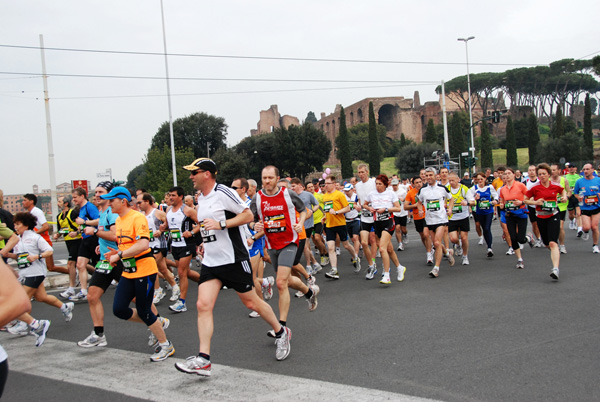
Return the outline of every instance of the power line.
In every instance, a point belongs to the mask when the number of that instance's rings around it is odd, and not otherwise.
[[[202,77],[170,77],[170,80],[199,81],[233,81],[237,82],[241,81],[248,82],[301,82],[324,83],[394,83],[392,84],[407,83],[417,84],[424,83],[434,83],[434,81],[380,80],[334,80],[312,79],[286,79],[264,78],[224,78]],[[50,77],[64,77],[87,78],[100,78],[123,79],[165,80],[165,76],[132,76],[110,75],[76,74],[68,74],[52,73],[46,75]],[[11,75],[33,75],[33,73],[27,72],[8,72],[0,71],[0,74]]]
[[[387,64],[431,65],[465,65],[465,62],[447,62],[425,61],[376,60],[356,59],[340,59],[318,58],[285,57],[263,56],[218,55],[210,54],[167,53],[167,56],[180,57],[214,58],[231,59],[260,60],[283,61],[323,62],[348,63],[364,63]],[[153,52],[125,51],[90,49],[62,48],[55,48],[45,47],[44,50],[51,51],[59,51],[112,54],[140,55],[159,56],[165,56],[165,53]],[[470,62],[469,65],[492,66],[533,66],[546,65],[547,63],[532,64],[530,63],[482,63]],[[38,50],[41,48],[36,46],[6,45],[0,44],[0,47],[8,48],[27,49]]]

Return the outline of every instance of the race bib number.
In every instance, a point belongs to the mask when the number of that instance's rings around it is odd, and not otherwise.
[[[201,231],[200,231],[203,241],[203,242],[208,243],[216,241],[216,231],[214,230],[209,230],[205,229],[204,224],[205,223],[201,223],[200,228],[201,226]]]
[[[110,274],[113,268],[107,260],[101,260],[100,262],[99,260],[95,267],[95,272],[99,273],[100,274]]]
[[[372,212],[369,211],[365,209],[363,209],[362,212],[362,216],[366,218],[370,218],[374,216],[373,215]]]
[[[352,201],[349,202],[350,210],[354,210],[354,202]]]
[[[153,230],[149,230],[149,239],[150,241],[154,241],[155,240],[154,238],[154,234]]]
[[[440,201],[438,200],[430,200],[426,201],[426,207],[427,211],[439,211],[440,209]]]
[[[27,268],[31,266],[31,262],[28,259],[29,254],[27,253],[19,253],[17,256],[17,261],[18,269],[23,269]]]
[[[333,201],[328,201],[324,202],[324,212],[329,212],[333,206]]]
[[[67,228],[59,230],[59,234],[60,234],[64,236],[68,235],[70,232],[71,231]]]
[[[286,231],[286,225],[285,218],[283,214],[279,215],[271,216],[265,218],[265,225],[264,223],[266,233],[280,233]]]
[[[129,273],[133,273],[137,272],[137,269],[136,262],[135,258],[128,258],[122,260],[123,264],[123,272]]]
[[[598,195],[588,195],[590,196],[585,196],[584,201],[586,205],[598,204]]]
[[[520,208],[514,204],[514,201],[507,201],[505,204],[505,209],[508,211],[514,211]]]
[[[555,201],[543,201],[543,203],[541,207],[539,208],[543,211],[551,212],[555,210],[557,206],[557,202]]]
[[[379,221],[383,221],[387,220],[391,218],[391,214],[389,212],[386,212],[382,213],[377,213],[376,216],[376,220]]]
[[[463,211],[463,206],[459,204],[457,205],[455,204],[452,209],[452,212],[453,214],[460,213]]]
[[[180,230],[181,229],[171,229],[170,232],[171,238],[173,242],[178,242],[182,241],[182,234]]]
[[[488,200],[480,200],[478,204],[479,205],[479,209],[486,210],[491,208],[491,202]]]

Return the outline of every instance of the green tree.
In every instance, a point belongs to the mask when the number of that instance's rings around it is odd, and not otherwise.
[[[487,124],[483,121],[481,128],[481,157],[480,159],[481,167],[484,168],[488,167],[493,168],[492,138]]]
[[[584,144],[583,151],[583,155],[584,159],[589,161],[593,161],[594,153],[594,149],[592,127],[591,116],[592,114],[589,93],[586,96],[584,106],[583,138]]]
[[[376,130],[376,123],[374,111],[372,102],[369,102],[369,162],[370,172],[372,176],[376,176],[380,174],[380,145]]]
[[[431,143],[440,143],[437,134],[433,120],[434,119],[429,119],[428,122],[426,129],[425,135],[424,142]]]
[[[288,175],[297,177],[304,179],[306,175],[315,171],[319,171],[323,169],[323,165],[328,159],[332,148],[332,144],[322,130],[318,129],[308,122],[300,126],[291,125],[288,129],[282,128],[274,130],[272,158],[273,164],[279,168],[281,176]]]
[[[402,148],[406,146],[408,143],[404,134],[405,133],[401,133],[400,143],[400,147]]]
[[[554,118],[554,123],[551,130],[550,135],[551,138],[560,138],[564,135],[565,131],[565,124],[561,106],[559,104],[556,109],[555,120]]]
[[[419,144],[411,143],[400,149],[396,158],[395,159],[395,166],[402,177],[409,176],[413,176],[419,172],[422,167],[423,169],[424,158],[430,159],[433,152],[439,149],[439,144],[424,143]]]
[[[360,123],[348,129],[350,146],[350,151],[352,160],[368,161],[369,155],[369,148],[364,145],[369,143],[369,123]],[[382,160],[385,153],[384,144],[389,147],[391,143],[389,139],[386,137],[387,129],[382,124],[377,124],[376,129],[379,140],[379,148],[380,160]],[[339,134],[336,140],[336,145],[339,149],[339,142],[338,144]]]
[[[508,167],[518,168],[518,161],[516,140],[514,127],[511,115],[509,115],[507,119],[506,134],[506,163]]]
[[[218,166],[217,181],[228,186],[232,183],[231,182],[239,177],[250,178],[246,176],[249,166],[248,158],[244,155],[238,153],[233,149],[222,147],[212,156],[212,158]]]
[[[138,187],[143,187],[153,194],[157,199],[161,199],[164,195],[173,185],[172,160],[170,146],[164,145],[159,148],[150,148],[144,162],[146,174]],[[189,193],[193,193],[193,186],[189,178],[189,172],[183,169],[183,166],[190,163],[196,158],[191,148],[177,148],[175,152],[176,161],[178,161],[177,171],[178,185],[184,188]]]
[[[457,156],[467,150],[465,134],[467,133],[469,125],[469,118],[467,112],[456,112],[451,115],[449,121],[449,145],[450,155]]]
[[[146,172],[146,168],[144,162],[131,170],[127,176],[127,180],[126,187],[129,189],[135,189],[142,188],[142,184],[145,180]]]
[[[528,118],[528,142],[529,164],[531,165],[537,163],[538,157],[538,148],[540,140],[538,128],[538,122],[537,118],[534,113],[531,113]]]
[[[352,163],[352,159],[350,150],[350,146],[349,135],[346,124],[345,112],[343,107],[341,107],[340,112],[339,133],[338,138],[336,142],[338,147],[337,153],[337,157],[340,161],[341,165],[341,174],[343,178],[350,178],[353,174]]]
[[[314,113],[315,112],[309,111],[305,120],[305,123],[315,123],[318,121]]]
[[[207,113],[195,113],[185,117],[177,119],[173,122],[173,132],[175,148],[190,148],[196,158],[207,156],[207,144],[209,144],[210,154],[212,156],[220,147],[226,147],[227,127],[224,118],[206,114]],[[170,132],[168,122],[164,122],[161,126],[156,134],[152,139],[151,148],[161,148],[164,146],[170,146]]]
[[[261,180],[261,174],[262,168],[268,165],[276,165],[274,156],[275,154],[275,137],[274,133],[264,133],[259,135],[246,137],[234,147],[235,152],[248,160],[249,164],[248,169],[244,174],[249,178],[255,179],[259,184]]]
[[[543,161],[550,163],[560,163],[560,158],[564,157],[566,160],[573,161],[578,161],[582,159],[582,150],[583,140],[577,133],[571,132],[559,138],[554,139],[550,138],[542,143],[539,147],[538,155],[543,155]]]

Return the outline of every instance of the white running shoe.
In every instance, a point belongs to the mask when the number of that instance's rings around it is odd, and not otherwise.
[[[326,277],[330,279],[339,279],[339,276],[337,268],[332,268],[330,271],[325,274],[325,278]]]
[[[175,284],[176,285],[172,287],[172,296],[170,297],[170,301],[177,301],[179,298],[180,294],[181,294],[179,285]]]
[[[63,312],[62,308],[61,311],[64,317],[66,322],[72,321],[71,320],[73,316],[74,303],[73,302],[69,302],[64,304],[65,308]]]
[[[266,279],[268,283],[265,287],[264,283],[262,286],[263,297],[265,301],[267,301],[271,299],[273,295],[273,286],[275,282],[274,277],[272,276],[270,276],[263,279]]]
[[[341,251],[339,247],[336,247],[335,249],[336,255],[339,255],[337,256],[341,255]]]
[[[169,341],[167,346],[162,347],[164,346],[158,345],[158,346],[155,351],[154,354],[151,355],[150,360],[154,362],[157,362],[165,360],[169,357],[173,355],[175,353],[175,349],[172,343],[172,342]]]
[[[390,273],[388,272],[389,273],[384,273],[379,283],[382,284],[388,285],[391,284]]]
[[[39,325],[37,329],[31,328],[31,333],[36,336],[36,347],[41,347],[44,342],[46,338],[46,335],[49,329],[51,322],[50,320],[40,320],[38,321]]]
[[[291,346],[290,343],[292,335],[292,331],[288,328],[284,326],[284,332],[281,337],[277,338],[276,341],[277,348],[276,351],[276,359],[279,361],[283,360],[288,357],[291,350]]]
[[[554,280],[558,280],[559,278],[559,269],[555,267],[556,268],[553,268],[550,275]]]
[[[559,245],[559,250],[561,254],[567,254],[567,250],[565,245]]]
[[[260,314],[259,313],[255,311],[251,311],[249,314],[249,317],[252,318],[259,318],[260,316]]]
[[[600,249],[599,249],[598,245],[594,245],[592,251],[594,253],[600,253]]]
[[[187,310],[186,304],[181,301],[182,300],[177,300],[177,302],[169,307],[170,310],[175,312],[178,313],[186,312]]]
[[[582,240],[587,241],[588,241],[590,236],[589,233],[590,232],[584,232],[582,236]]]
[[[304,293],[302,291],[298,291],[295,293],[295,297],[298,298],[300,298],[304,296]]]
[[[478,243],[478,245],[484,245],[484,238],[482,237],[480,237]]]
[[[455,262],[455,261],[452,250],[448,250],[446,256],[446,257],[448,261],[450,266],[454,266]]]
[[[433,278],[437,278],[439,275],[439,269],[438,267],[434,267],[432,270],[431,272],[430,270],[429,276]]]
[[[469,265],[469,261],[468,256],[464,255],[462,257],[462,265]]]
[[[153,304],[157,304],[164,298],[165,294],[165,293],[162,288],[163,287],[160,287],[154,290]]]
[[[405,266],[399,265],[401,266],[397,267],[397,280],[398,282],[402,282],[404,279],[406,268]]]
[[[511,247],[510,246],[506,253],[506,255],[513,255],[515,254],[513,248]]]
[[[106,336],[104,334],[101,336],[96,335],[94,331],[92,331],[90,335],[82,341],[77,342],[78,346],[82,347],[89,348],[96,346],[100,347],[107,346]]]
[[[404,246],[402,242],[401,241],[398,245],[397,250],[400,251],[404,251]]]
[[[69,299],[70,297],[75,295],[76,293],[74,289],[73,288],[69,288],[63,292],[60,293],[60,296],[65,299]]]
[[[28,324],[23,321],[17,320],[17,321],[14,325],[5,327],[10,334],[17,335],[25,336],[30,334],[30,329],[28,325]]]
[[[181,363],[175,363],[175,368],[179,371],[190,374],[196,374],[200,376],[211,377],[211,362],[199,356],[192,356],[187,358],[185,362]]]
[[[73,301],[87,301],[87,293],[85,293],[85,294],[81,291],[76,294],[72,296],[69,297],[68,300]]]
[[[377,270],[375,266],[373,265],[368,267],[367,272],[365,278],[368,280],[372,280],[377,272]]]
[[[312,285],[308,287],[313,291],[312,296],[308,299],[307,299],[309,310],[309,311],[313,311],[317,308],[318,304],[317,295],[319,294],[320,290],[319,286],[315,285]]]

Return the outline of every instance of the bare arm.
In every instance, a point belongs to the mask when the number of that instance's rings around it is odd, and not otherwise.
[[[31,303],[21,285],[20,285],[11,269],[0,258],[0,327],[5,325],[19,316],[24,313],[31,311]]]

